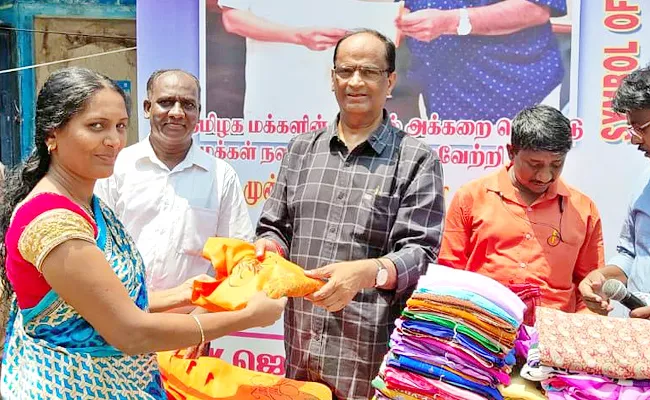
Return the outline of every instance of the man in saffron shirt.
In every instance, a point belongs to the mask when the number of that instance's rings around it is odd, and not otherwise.
[[[540,289],[541,305],[569,312],[581,311],[586,307],[576,287],[587,274],[603,264],[604,256],[601,220],[595,205],[592,200],[560,179],[566,156],[572,145],[570,121],[557,110],[548,106],[536,106],[520,112],[512,122],[511,143],[506,146],[512,163],[497,172],[473,181],[459,188],[448,208],[439,258],[440,264],[481,273],[494,279],[509,287],[525,285]]]

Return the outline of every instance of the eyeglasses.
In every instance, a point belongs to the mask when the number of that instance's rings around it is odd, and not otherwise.
[[[380,80],[386,72],[390,71],[386,69],[381,69],[376,67],[366,66],[352,66],[344,65],[342,66],[335,66],[333,69],[336,76],[343,80],[347,80],[353,77],[355,71],[358,71],[361,79],[365,81],[369,81],[376,82]]]
[[[635,137],[640,140],[644,140],[645,129],[650,126],[650,121],[649,121],[645,123],[644,124],[637,127],[630,125],[627,126],[626,133],[630,135]]]

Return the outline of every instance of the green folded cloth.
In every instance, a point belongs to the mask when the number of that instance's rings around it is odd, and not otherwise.
[[[431,322],[436,324],[453,330],[463,334],[473,339],[487,349],[497,354],[503,353],[501,346],[495,343],[490,339],[467,326],[431,313],[417,312],[413,312],[405,309],[401,312],[403,316],[410,319]]]

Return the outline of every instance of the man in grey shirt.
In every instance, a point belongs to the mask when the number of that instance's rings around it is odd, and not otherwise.
[[[388,344],[394,321],[427,265],[437,260],[444,212],[442,167],[437,155],[426,145],[392,126],[383,106],[396,81],[394,44],[378,32],[365,30],[345,35],[335,47],[332,85],[340,110],[338,118],[325,129],[298,136],[292,140],[281,166],[277,182],[263,209],[257,229],[257,248],[259,257],[266,251],[276,251],[306,269],[311,277],[328,280],[323,288],[307,299],[290,299],[285,312],[285,345],[287,357],[287,378],[323,382],[332,389],[337,399],[369,399],[373,393],[371,381],[377,373]]]

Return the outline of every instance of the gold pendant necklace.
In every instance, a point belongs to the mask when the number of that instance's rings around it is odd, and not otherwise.
[[[93,210],[88,206],[82,203],[78,203],[84,210],[92,219],[95,219],[95,216]]]

